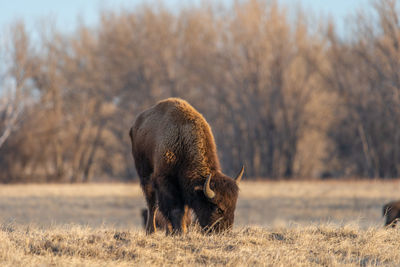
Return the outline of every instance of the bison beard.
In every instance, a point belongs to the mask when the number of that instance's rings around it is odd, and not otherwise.
[[[214,231],[218,232],[232,227],[234,220],[234,213],[238,196],[238,183],[241,179],[244,171],[243,167],[235,179],[229,177],[222,173],[217,155],[215,142],[210,127],[201,114],[185,101],[177,98],[169,98],[142,112],[137,118],[129,133],[132,144],[132,152],[142,189],[147,202],[149,219],[146,225],[146,233],[150,234],[156,230],[155,217],[157,207],[166,220],[166,233],[177,233],[186,232],[189,208],[193,210],[201,227],[208,232]]]
[[[383,210],[383,216],[386,216],[386,219],[385,226],[390,226],[395,227],[397,222],[400,218],[400,201],[394,201],[384,205]]]

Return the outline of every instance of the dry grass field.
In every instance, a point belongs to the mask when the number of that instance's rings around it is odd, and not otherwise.
[[[385,182],[373,181],[330,182],[242,182],[233,231],[220,235],[203,236],[196,227],[184,236],[166,237],[163,231],[147,237],[141,227],[140,209],[145,206],[140,188],[135,184],[42,185],[0,185],[0,266],[133,266],[152,265],[263,266],[400,266],[400,229],[383,229],[382,205],[388,201],[400,198],[400,181]]]

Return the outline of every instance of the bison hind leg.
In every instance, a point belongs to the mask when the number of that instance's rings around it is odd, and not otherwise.
[[[140,178],[140,184],[146,200],[147,206],[147,218],[145,227],[146,229],[146,234],[150,234],[155,232],[156,228],[155,221],[156,208],[157,208],[156,204],[157,200],[156,198],[156,194],[153,182],[151,179],[153,170],[151,163],[147,160],[145,156],[133,149],[132,151],[135,162],[136,169],[138,174]],[[146,216],[142,215],[143,219]]]
[[[156,230],[155,218],[157,209],[156,202],[156,194],[152,185],[153,184],[142,184],[142,188],[145,195],[146,200],[148,208],[147,210],[148,212],[147,217],[146,230],[146,234],[151,234],[155,232]]]

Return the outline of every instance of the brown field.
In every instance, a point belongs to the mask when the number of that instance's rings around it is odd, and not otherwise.
[[[400,197],[400,182],[358,181],[346,182],[242,182],[236,211],[235,226],[232,232],[216,236],[204,236],[195,228],[186,236],[167,237],[161,232],[149,237],[145,236],[141,226],[140,209],[145,206],[140,188],[135,184],[42,185],[0,185],[0,261],[2,266],[38,266],[68,266],[72,265],[87,266],[176,265],[220,265],[241,266],[245,265],[274,266],[316,266],[320,265],[379,266],[400,266],[400,229],[383,229],[382,204]]]

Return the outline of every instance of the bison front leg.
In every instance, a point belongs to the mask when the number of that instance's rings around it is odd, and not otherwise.
[[[185,222],[185,210],[181,208],[176,208],[171,211],[171,217],[170,219],[172,228],[172,232],[167,231],[167,235],[171,233],[172,234],[180,234],[185,233],[187,232],[187,228]]]
[[[173,186],[169,183],[166,183],[165,180],[160,178],[157,184],[157,195],[159,210],[167,220],[166,235],[175,234],[186,233],[186,224],[184,224],[185,214],[185,210],[183,202],[179,197],[179,191]]]
[[[185,205],[184,208],[184,213],[181,224],[182,225],[182,229],[183,233],[186,233],[189,225],[191,222],[191,217],[190,219],[191,213],[190,215],[189,209],[187,205]]]
[[[187,231],[187,227],[186,223],[187,219],[185,219],[187,215],[186,215],[184,210],[180,209],[176,208],[178,209],[174,209],[169,213],[168,220],[166,227],[166,235],[172,235],[186,233]]]

